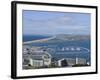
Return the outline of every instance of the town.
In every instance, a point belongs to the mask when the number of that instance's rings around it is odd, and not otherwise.
[[[75,57],[77,58],[62,58],[58,60],[54,59],[56,58],[52,56],[48,51],[48,49],[50,50],[50,48],[37,47],[35,46],[30,46],[32,47],[23,45],[23,69],[32,69],[47,68],[53,68],[68,67],[78,67],[85,66],[89,66],[90,64],[91,63],[87,62],[85,58]],[[76,49],[74,48],[62,48],[61,51],[67,50],[66,52],[66,54],[69,49],[71,49],[73,51]],[[78,51],[82,50],[80,48],[76,48],[77,52]]]

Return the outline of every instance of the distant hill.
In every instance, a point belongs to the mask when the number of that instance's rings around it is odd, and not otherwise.
[[[78,35],[66,34],[58,34],[60,35],[56,35],[56,39],[65,40],[85,40],[90,39],[90,35]]]

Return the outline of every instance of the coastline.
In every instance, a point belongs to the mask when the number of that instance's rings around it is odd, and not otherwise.
[[[23,44],[28,44],[38,42],[43,42],[56,38],[56,36],[53,36],[53,37],[42,39],[29,41],[23,42]]]

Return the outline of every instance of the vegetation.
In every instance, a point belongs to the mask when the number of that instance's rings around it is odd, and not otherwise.
[[[79,67],[86,66],[90,66],[86,64],[76,64],[71,67]]]

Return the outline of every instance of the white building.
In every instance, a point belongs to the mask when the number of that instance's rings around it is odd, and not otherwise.
[[[64,58],[59,60],[58,61],[58,66],[62,66],[64,60],[66,60],[66,66],[71,66],[79,64],[77,65],[83,65],[87,64],[86,61],[86,59],[82,58],[75,58],[77,59],[69,58]]]
[[[23,46],[23,55],[28,53],[30,49],[30,47],[28,46]]]
[[[30,58],[29,60],[29,64],[34,67],[42,67],[43,65],[43,60],[34,60]]]
[[[71,58],[65,58],[58,60],[58,66],[62,66],[64,60],[66,60],[66,66],[71,66],[75,65],[76,61],[75,59]]]
[[[86,59],[82,58],[76,58],[76,64],[78,64],[82,65],[87,64]]]
[[[31,49],[30,54],[23,54],[23,65],[29,65],[34,67],[38,67],[49,66],[51,63],[51,56],[47,51],[39,50],[37,49],[39,48],[34,49],[36,48],[31,48],[32,50]]]

